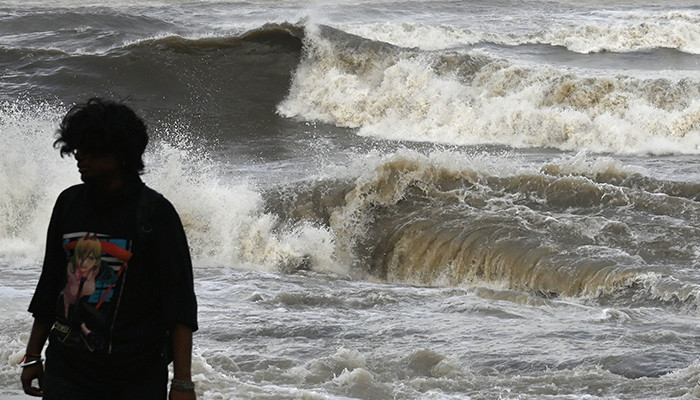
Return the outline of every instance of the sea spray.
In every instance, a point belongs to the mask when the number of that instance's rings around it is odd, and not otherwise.
[[[332,260],[333,236],[326,230],[310,224],[299,224],[280,230],[277,216],[264,213],[261,195],[243,182],[223,184],[220,180],[221,171],[204,150],[196,145],[184,125],[174,122],[151,133],[153,138],[145,154],[147,170],[143,178],[145,182],[164,194],[178,209],[187,233],[195,260],[199,263],[238,266],[253,264],[273,269],[287,266],[293,269],[308,262],[320,269],[332,270],[334,266]],[[0,199],[0,243],[3,248],[3,262],[34,264],[41,262],[46,229],[56,197],[65,188],[80,182],[74,160],[69,156],[62,159],[52,145],[60,117],[66,112],[63,106],[45,104],[31,105],[21,102],[5,102],[0,105],[0,127],[3,132],[3,148],[14,149],[3,157],[0,179],[3,195]]]
[[[0,163],[0,245],[3,249],[1,261],[22,260],[36,262],[40,256],[45,241],[44,237],[55,199],[61,191],[72,183],[77,176],[77,171],[73,163],[67,159],[61,159],[57,151],[53,149],[54,134],[57,128],[63,111],[59,106],[46,102],[37,104],[20,100],[13,102],[0,102],[0,146],[4,149]]]
[[[146,181],[153,181],[153,186],[171,200],[180,213],[195,260],[204,265],[227,265],[233,267],[253,266],[272,270],[303,267],[306,262],[321,270],[334,268],[331,257],[334,237],[327,231],[310,224],[298,224],[280,229],[277,216],[264,212],[261,194],[244,182],[224,183],[220,181],[221,171],[212,161],[206,151],[198,146],[182,132],[175,131],[165,140],[155,145],[149,157],[152,165]]]

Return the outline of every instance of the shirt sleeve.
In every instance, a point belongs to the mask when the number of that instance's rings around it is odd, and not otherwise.
[[[54,206],[47,233],[45,252],[41,274],[36,288],[28,309],[32,313],[35,318],[48,319],[55,319],[57,299],[61,290],[65,284],[66,264],[66,256],[62,244],[61,220],[64,210],[67,205],[65,199],[69,190],[76,190],[72,188],[63,192],[58,198]]]
[[[163,197],[158,208],[159,220],[156,239],[162,252],[159,258],[163,272],[162,276],[166,277],[167,282],[164,299],[164,306],[166,320],[169,326],[175,323],[186,325],[194,331],[198,330],[197,313],[197,303],[194,289],[193,270],[189,248],[184,229],[179,216],[170,202]]]

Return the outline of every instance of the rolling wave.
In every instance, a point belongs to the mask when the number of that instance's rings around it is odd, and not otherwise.
[[[150,171],[146,179],[171,199],[180,212],[196,261],[204,265],[232,265],[293,271],[300,268],[355,276],[364,279],[412,285],[469,287],[513,290],[543,297],[580,296],[622,304],[646,304],[697,308],[700,283],[690,267],[700,262],[700,245],[691,239],[700,236],[700,186],[696,183],[663,179],[605,157],[591,157],[583,153],[550,161],[538,167],[504,155],[439,151],[424,154],[410,149],[384,155],[361,156],[341,175],[284,186],[275,185],[263,192],[241,185],[222,185],[219,168],[198,150],[175,147],[159,140],[148,154]],[[63,109],[48,104],[41,107],[0,102],[0,121],[7,143],[26,143],[19,151],[4,158],[0,184],[8,195],[0,204],[0,229],[5,249],[2,262],[16,262],[16,258],[39,256],[45,225],[55,195],[74,180],[74,162],[56,157],[49,135]]]
[[[358,134],[387,139],[457,144],[501,144],[519,147],[553,147],[558,149],[624,153],[700,153],[700,81],[693,79],[645,78],[628,75],[584,76],[572,71],[521,64],[482,55],[457,52],[424,52],[374,41],[328,27],[307,30],[304,56],[294,75],[289,95],[277,108],[282,115],[323,122],[359,130]]]
[[[281,23],[265,25],[233,36],[188,38],[175,35],[137,40],[98,54],[77,54],[51,49],[1,48],[0,65],[8,71],[2,79],[3,98],[36,97],[42,99],[79,99],[97,94],[120,98],[133,98],[146,103],[160,102],[166,114],[158,119],[170,119],[178,115],[202,122],[202,135],[231,135],[260,133],[281,117],[322,122],[355,130],[360,135],[387,139],[464,145],[489,144],[619,153],[700,154],[700,81],[694,78],[646,78],[629,74],[586,76],[579,71],[529,65],[478,53],[410,49],[356,35],[327,26]],[[221,126],[238,127],[221,133]]]
[[[607,296],[616,292],[638,300],[640,292],[657,300],[697,306],[700,282],[675,283],[656,267],[663,264],[683,266],[697,262],[700,247],[684,239],[697,236],[700,211],[700,186],[652,179],[608,161],[587,162],[590,168],[583,174],[563,172],[570,163],[568,158],[535,170],[498,166],[490,157],[466,159],[451,153],[420,154],[410,151],[401,151],[364,167],[367,172],[350,181],[329,181],[272,193],[268,197],[268,211],[279,216],[282,224],[309,221],[329,228],[335,237],[336,257],[375,277],[395,283],[436,286],[481,286],[506,288],[536,293],[547,297],[566,296]]]
[[[5,67],[7,72],[2,79],[2,95],[5,99],[34,98],[52,101],[75,102],[94,96],[134,99],[133,105],[142,109],[153,109],[151,105],[158,104],[158,113],[146,117],[154,121],[181,121],[194,127],[195,132],[203,136],[260,134],[266,131],[262,127],[273,126],[276,120],[275,107],[286,95],[292,71],[298,64],[302,46],[303,29],[289,24],[269,24],[236,36],[192,38],[173,36],[142,39],[95,54],[71,53],[66,51],[19,48],[0,50],[0,67]]]

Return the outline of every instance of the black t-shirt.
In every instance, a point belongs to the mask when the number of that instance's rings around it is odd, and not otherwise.
[[[105,196],[86,183],[66,189],[59,197],[53,211],[48,231],[45,257],[41,276],[29,308],[36,318],[55,320],[49,340],[52,353],[66,358],[86,373],[104,373],[103,366],[125,368],[161,355],[168,343],[167,333],[176,322],[197,330],[196,301],[193,285],[191,260],[185,234],[179,217],[171,203],[136,179],[115,193]],[[147,190],[152,193],[147,208],[141,199]]]

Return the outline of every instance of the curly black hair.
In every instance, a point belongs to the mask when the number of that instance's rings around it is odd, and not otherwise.
[[[60,148],[61,156],[73,154],[78,150],[92,154],[108,154],[115,155],[127,172],[141,174],[145,167],[142,159],[148,140],[147,127],[141,118],[129,107],[123,104],[98,98],[91,98],[86,103],[73,106],[67,113],[60,124],[53,147]]]

